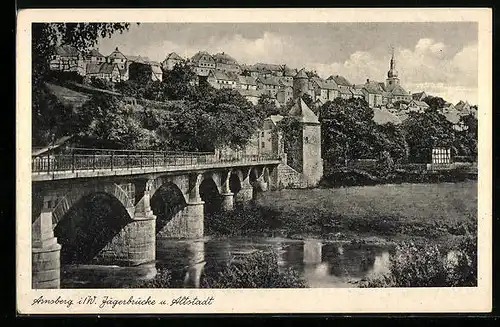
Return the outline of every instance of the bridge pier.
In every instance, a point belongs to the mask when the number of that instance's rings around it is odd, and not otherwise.
[[[44,206],[41,213],[32,225],[32,289],[48,289],[60,287],[60,257],[61,245],[57,243],[57,238],[54,236],[52,224],[52,209],[48,207],[49,202],[44,200]]]
[[[150,202],[151,180],[140,180],[136,182],[136,199],[138,199],[136,206],[126,210],[133,212],[131,221],[128,222],[105,248],[100,252],[96,259],[97,263],[111,263],[123,266],[135,266],[146,263],[152,262],[156,260],[156,217],[153,213],[150,206]]]
[[[234,208],[234,193],[231,192],[230,186],[230,182],[231,170],[225,172],[222,187],[221,198],[222,196],[221,209],[223,211],[232,211]]]
[[[234,201],[240,206],[244,206],[253,200],[254,191],[253,187],[250,182],[250,170],[249,168],[243,176],[243,181],[241,181],[241,188],[238,192],[234,197]]]

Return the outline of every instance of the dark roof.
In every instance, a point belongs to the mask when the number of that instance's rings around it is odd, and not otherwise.
[[[92,57],[104,57],[104,55],[103,55],[96,49],[92,49],[89,53],[88,55]]]
[[[106,63],[102,63],[100,68],[99,73],[110,74],[112,73],[115,68],[119,68],[118,67],[116,64]]]
[[[89,74],[95,74],[99,73],[100,69],[102,64],[96,64],[89,63],[86,67],[86,73]]]
[[[426,96],[426,94],[423,90],[422,92],[413,93],[412,96],[413,99],[419,99],[423,96]]]
[[[345,77],[338,75],[333,75],[329,77],[328,80],[333,80],[337,85],[346,86],[352,86],[352,85]]]
[[[74,47],[70,45],[64,44],[63,45],[56,47],[55,52],[58,55],[64,57],[75,57],[80,55],[79,51]]]
[[[265,85],[272,85],[279,86],[279,79],[273,76],[269,77],[262,77],[262,76],[257,78],[257,82],[259,82]]]
[[[315,82],[318,86],[320,89],[337,90],[338,90],[338,88],[335,83],[330,80],[328,81],[326,81],[318,77],[312,77],[311,80]]]
[[[290,68],[285,65],[283,68],[283,75],[288,77],[292,77],[296,75],[297,73],[297,69],[291,68]]]
[[[289,116],[294,117],[300,122],[304,123],[308,123],[319,124],[318,118],[314,113],[307,105],[303,100],[302,98],[298,98],[288,114]]]
[[[351,88],[350,90],[353,95],[363,95],[363,93],[362,93],[361,89],[355,88]]]
[[[304,68],[303,68],[293,77],[296,78],[303,78],[308,79],[308,77],[306,73]]]
[[[399,85],[398,85],[390,92],[394,95],[408,96],[409,95],[408,92],[407,92]]]
[[[120,52],[117,46],[114,51],[108,56],[108,58],[115,59],[127,59],[124,54]]]
[[[259,63],[257,63],[252,66],[252,70],[256,70],[259,71],[264,70],[268,70],[272,72],[275,71],[280,71],[282,70],[282,66],[277,64]]]
[[[286,79],[281,77],[282,78],[278,78],[280,86],[287,87],[293,87],[293,82],[290,81]]]
[[[250,76],[238,75],[238,80],[240,84],[253,85],[257,85],[256,79],[254,77]]]
[[[216,79],[219,80],[234,81],[234,77],[222,71],[215,70],[211,70],[213,71],[210,71],[209,76],[211,75],[212,76]]]
[[[378,85],[373,83],[366,83],[363,88],[367,93],[372,94],[379,94],[381,95],[382,93]]]
[[[195,62],[200,61],[205,61],[214,63],[215,62],[214,59],[208,52],[204,51],[200,51],[194,55],[194,56],[190,59]]]
[[[412,102],[415,102],[413,103],[417,104],[417,106],[425,108],[428,108],[429,106],[426,102],[413,99]]]
[[[237,65],[237,61],[226,53],[222,52],[223,53],[218,53],[214,55],[213,54],[213,59],[218,63],[230,64]]]
[[[166,57],[167,60],[171,59],[169,60],[185,60],[176,53],[174,52],[171,53]]]

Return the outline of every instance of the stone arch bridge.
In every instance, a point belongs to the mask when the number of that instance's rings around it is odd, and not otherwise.
[[[60,262],[62,256],[78,262],[87,261],[131,266],[155,261],[156,236],[179,238],[201,238],[204,233],[204,216],[211,209],[230,211],[236,205],[244,205],[253,199],[255,193],[276,188],[278,184],[278,168],[281,158],[269,156],[244,156],[224,158],[209,153],[107,152],[91,152],[39,156],[32,158],[32,288],[58,288],[60,284]],[[95,207],[100,205],[107,214],[99,218]]]

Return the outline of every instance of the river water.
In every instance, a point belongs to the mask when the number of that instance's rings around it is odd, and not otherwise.
[[[283,268],[293,267],[303,276],[309,287],[354,287],[353,282],[369,277],[374,277],[387,271],[389,259],[389,250],[379,246],[341,242],[329,242],[315,239],[299,240],[286,239],[282,238],[248,237],[233,237],[221,239],[206,239],[194,241],[180,241],[165,239],[157,239],[157,263],[136,267],[101,266],[95,265],[63,265],[62,270],[61,288],[113,288],[132,287],[142,280],[153,277],[158,269],[168,268],[172,273],[172,286],[177,288],[190,287],[200,287],[200,277],[203,271],[226,262],[237,256],[244,256],[258,250],[267,251],[273,248],[279,255],[278,265]]]
[[[238,237],[216,238],[206,237],[202,240],[188,241],[157,239],[156,262],[138,267],[128,267],[85,265],[62,265],[61,270],[61,288],[113,288],[132,287],[142,280],[152,278],[159,269],[168,268],[172,273],[172,288],[199,287],[201,274],[211,272],[211,268],[229,261],[234,257],[248,254],[254,251],[274,249],[279,255],[279,267],[293,267],[303,276],[309,287],[355,287],[355,282],[384,274],[388,270],[390,250],[387,246],[343,241],[330,241],[318,239],[299,240],[275,237]],[[455,219],[463,215],[477,215],[477,182],[469,181],[458,183],[383,185],[334,189],[289,190],[262,193],[257,200],[258,205],[271,206],[286,215],[296,212],[299,208],[310,210],[323,210],[350,217],[383,216],[390,217],[396,215],[411,217],[416,217],[420,220]]]

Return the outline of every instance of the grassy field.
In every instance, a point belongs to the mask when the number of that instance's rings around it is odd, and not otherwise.
[[[218,234],[260,234],[302,238],[312,236],[326,239],[343,237],[350,238],[376,236],[386,239],[432,239],[440,243],[447,243],[456,236],[462,236],[468,231],[475,233],[477,218],[477,181],[467,181],[456,183],[417,184],[387,184],[371,186],[298,190],[286,190],[262,193],[258,195],[255,206],[244,210],[236,210],[230,214],[207,219],[208,231]]]

